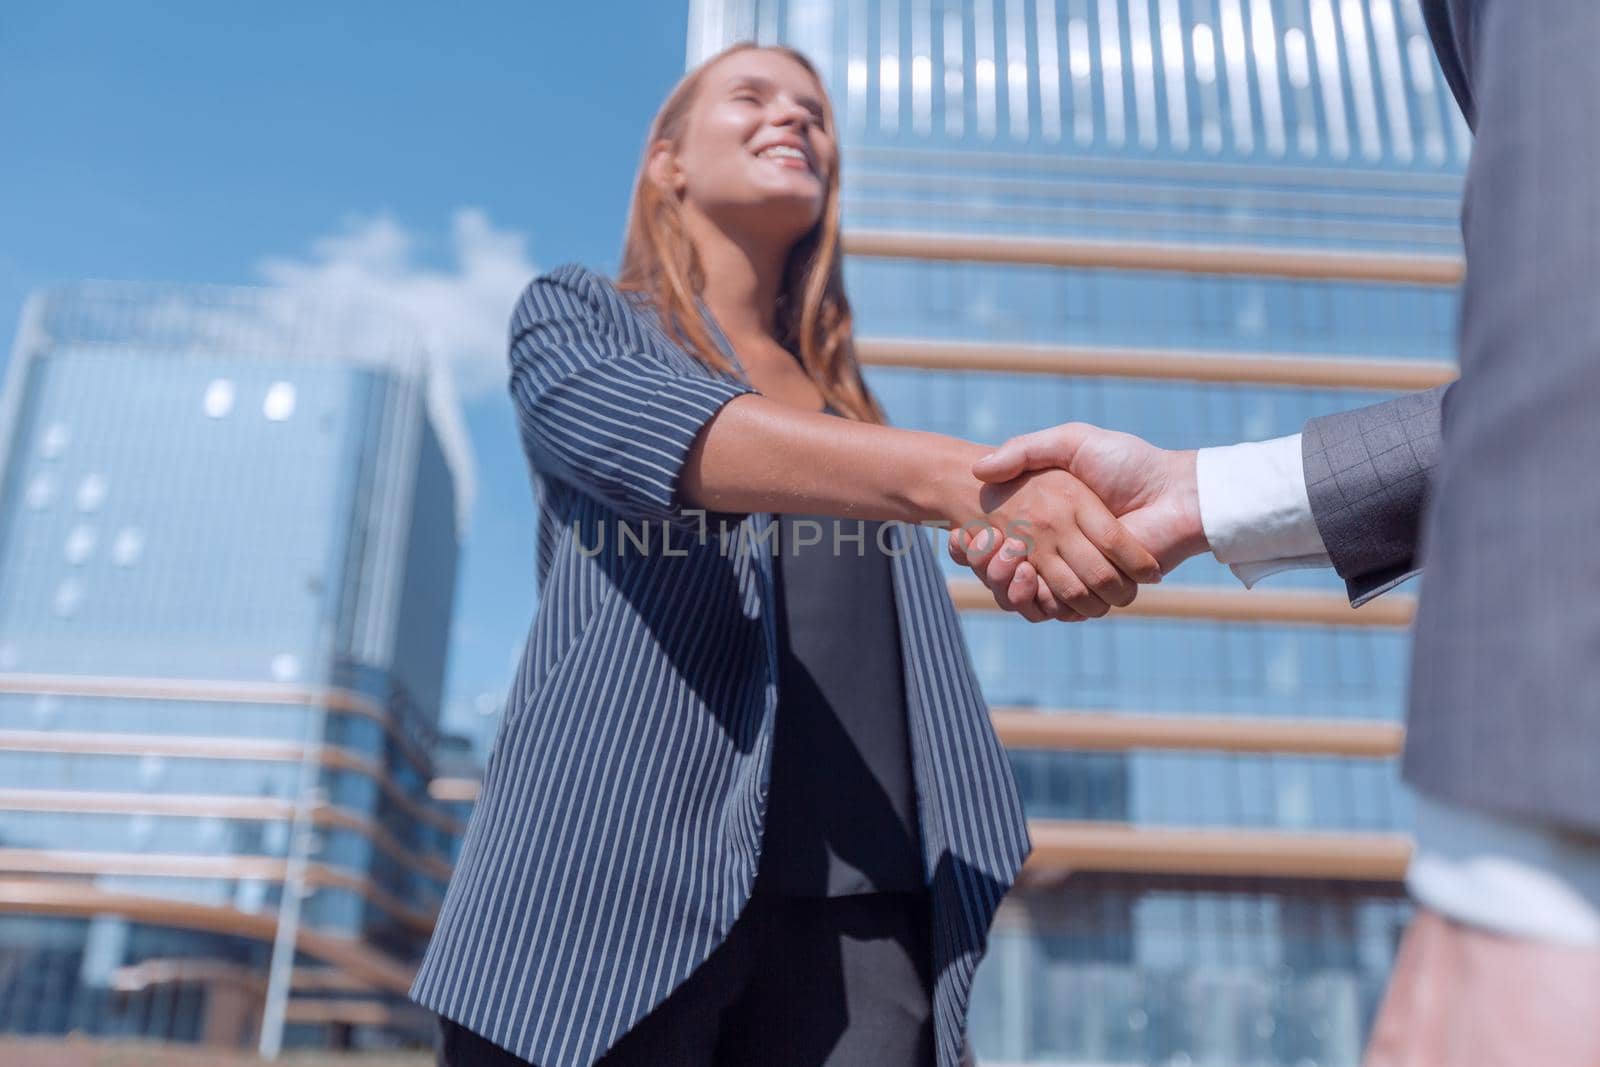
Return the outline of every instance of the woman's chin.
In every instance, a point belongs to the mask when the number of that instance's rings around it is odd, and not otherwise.
[[[706,213],[728,231],[757,231],[765,237],[786,236],[797,239],[815,226],[822,214],[822,204],[820,198],[789,191],[763,190],[735,203],[727,203]]]

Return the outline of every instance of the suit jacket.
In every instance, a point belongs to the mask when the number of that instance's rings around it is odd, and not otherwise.
[[[1600,454],[1600,134],[1591,115],[1600,92],[1600,5],[1590,0],[1490,3],[1485,0],[1424,0],[1424,10],[1444,72],[1476,136],[1462,207],[1467,270],[1460,326],[1460,378],[1454,385],[1307,423],[1302,439],[1308,492],[1328,552],[1358,605],[1414,573],[1425,558],[1429,572],[1416,623],[1404,774],[1412,784],[1449,803],[1600,831]]]
[[[712,372],[662,332],[655,317],[596,273],[570,264],[533,281],[522,296],[511,323],[510,389],[539,498],[538,561],[541,599],[441,913],[412,992],[413,999],[541,1067],[590,1065],[667,995],[722,941],[749,897],[761,847],[776,694],[776,626],[769,515],[709,516],[707,538],[676,494],[679,473],[699,432],[720,407],[750,387]],[[937,1040],[941,1067],[959,1063],[972,978],[993,913],[1029,850],[1026,827],[1009,764],[994,734],[941,573],[924,532],[900,526],[893,566],[925,880],[931,894]],[[718,518],[726,520],[729,548],[717,534]],[[663,522],[673,529],[670,548],[662,546]]]

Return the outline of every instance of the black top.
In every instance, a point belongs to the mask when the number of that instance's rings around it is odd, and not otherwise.
[[[901,657],[887,531],[880,532],[881,523],[816,516],[779,516],[775,565],[778,622],[779,690],[768,804],[758,888],[791,896],[830,896],[924,889]]]

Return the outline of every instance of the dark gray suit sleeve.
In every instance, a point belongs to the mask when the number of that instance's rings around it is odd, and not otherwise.
[[[1370,406],[1309,420],[1302,431],[1302,452],[1309,501],[1323,542],[1338,574],[1345,580],[1352,605],[1359,606],[1419,572],[1418,545],[1424,511],[1438,459],[1446,385]]]

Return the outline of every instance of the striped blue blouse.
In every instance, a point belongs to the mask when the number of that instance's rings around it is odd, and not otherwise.
[[[762,837],[776,696],[776,635],[770,514],[701,516],[677,498],[677,479],[697,435],[722,405],[751,388],[711,370],[665,334],[651,311],[584,266],[567,265],[531,282],[511,319],[510,390],[539,499],[538,562],[541,596],[450,886],[411,994],[415,1000],[541,1067],[589,1066],[690,974],[724,938],[751,893]],[[925,531],[893,526],[893,570],[925,879],[932,899],[935,1009],[940,1067],[961,1061],[970,986],[993,914],[1030,848],[1009,763],[992,729],[952,605]]]

